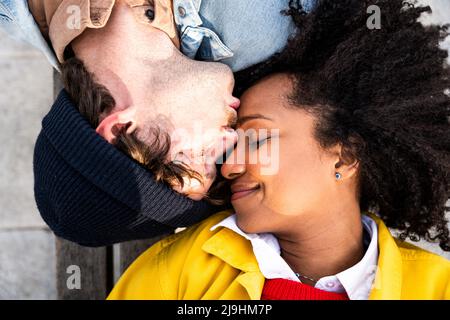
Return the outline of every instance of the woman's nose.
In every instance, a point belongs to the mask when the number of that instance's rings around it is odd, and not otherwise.
[[[237,178],[241,176],[245,173],[246,169],[246,165],[243,163],[238,163],[234,161],[234,157],[228,157],[227,161],[222,165],[221,170],[222,175],[227,179],[232,180]]]

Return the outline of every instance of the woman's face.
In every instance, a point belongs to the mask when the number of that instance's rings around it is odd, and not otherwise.
[[[306,224],[310,216],[316,220],[327,217],[326,208],[330,208],[331,202],[335,197],[337,185],[335,164],[339,161],[339,153],[335,149],[325,150],[320,147],[314,136],[315,118],[302,109],[290,106],[287,97],[291,93],[293,84],[288,75],[278,74],[268,77],[246,91],[242,97],[239,112],[238,130],[242,138],[245,132],[250,139],[241,139],[222,167],[222,175],[231,180],[232,204],[236,211],[238,224],[242,230],[249,233],[281,232],[288,230],[290,225],[300,217]],[[238,161],[238,153],[245,145],[245,161]],[[266,130],[268,139],[263,139]],[[270,166],[273,170],[265,170]],[[260,141],[259,146],[254,143]]]

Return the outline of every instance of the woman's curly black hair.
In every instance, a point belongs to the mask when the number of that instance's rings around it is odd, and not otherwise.
[[[310,14],[305,13],[298,1],[291,0],[289,13],[299,30],[284,50],[264,63],[243,71],[236,75],[238,90],[247,88],[266,75],[281,72],[293,74],[295,88],[290,98],[294,106],[308,109],[318,115],[316,136],[323,147],[341,144],[345,154],[358,161],[360,165],[359,179],[360,205],[362,210],[376,210],[387,226],[399,230],[401,239],[438,241],[443,250],[450,251],[449,231],[446,216],[446,203],[450,196],[450,98],[447,91],[450,86],[450,70],[446,61],[448,53],[438,46],[447,34],[447,28],[440,26],[425,27],[417,21],[420,16],[432,9],[401,0],[319,0],[316,9]],[[377,5],[381,10],[381,29],[370,29],[367,25],[368,15],[367,10],[370,5]]]

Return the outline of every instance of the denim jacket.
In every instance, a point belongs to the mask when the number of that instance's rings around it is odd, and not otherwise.
[[[185,55],[193,59],[209,61],[220,61],[230,66],[235,72],[265,60],[285,46],[289,37],[295,30],[294,25],[291,18],[281,14],[281,11],[287,9],[289,0],[173,0],[174,16],[180,36],[181,50]],[[29,10],[27,0],[0,0],[0,28],[13,38],[27,42],[42,51],[52,65],[58,69],[58,62],[52,50],[41,34],[39,28]],[[300,0],[305,11],[311,11],[318,0]]]
[[[38,26],[28,8],[28,0],[0,0],[0,28],[8,35],[13,38],[30,44],[42,52],[50,62],[52,66],[58,69],[58,62],[52,49],[42,35]]]

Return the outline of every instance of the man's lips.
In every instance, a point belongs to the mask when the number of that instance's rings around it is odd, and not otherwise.
[[[258,185],[251,186],[239,185],[232,185],[231,188],[231,194],[232,192],[231,200],[234,201],[247,196],[247,195],[251,194],[256,191],[260,189],[260,186]]]
[[[240,99],[237,98],[233,96],[229,98],[227,102],[228,106],[235,110],[237,110],[240,106],[241,102]]]
[[[237,99],[232,103],[231,102],[230,107],[236,110],[240,107],[240,101],[241,100]]]

